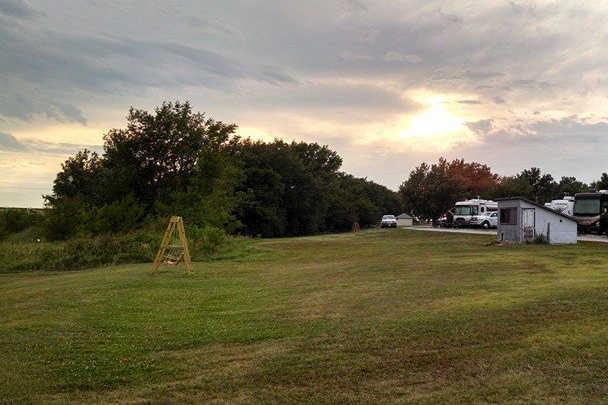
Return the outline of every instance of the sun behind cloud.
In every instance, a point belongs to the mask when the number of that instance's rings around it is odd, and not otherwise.
[[[429,147],[434,149],[443,150],[450,149],[456,144],[463,142],[473,142],[477,139],[466,126],[465,123],[467,120],[459,116],[448,108],[449,104],[449,100],[446,96],[423,94],[425,95],[415,97],[423,104],[429,107],[416,115],[407,117],[402,120],[401,128],[397,131],[397,136],[407,143],[420,148],[425,148]]]

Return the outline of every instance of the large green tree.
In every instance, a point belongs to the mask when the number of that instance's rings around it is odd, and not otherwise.
[[[52,238],[66,237],[79,232],[97,233],[122,231],[133,228],[148,218],[169,213],[185,216],[190,223],[201,225],[209,224],[226,226],[235,222],[231,214],[238,198],[233,190],[241,177],[226,150],[232,139],[237,125],[223,123],[193,112],[189,103],[165,102],[152,112],[131,108],[128,113],[126,129],[111,129],[104,137],[103,155],[84,150],[67,159],[54,181],[52,194],[45,196],[47,206],[52,209],[48,222]]]
[[[585,192],[589,189],[588,185],[578,180],[574,177],[563,176],[560,181],[557,185],[557,195],[553,198],[563,198],[563,196],[573,196],[577,193]]]
[[[289,143],[279,140],[269,143],[246,139],[232,145],[232,151],[234,158],[243,171],[245,178],[239,190],[245,196],[238,208],[238,215],[245,226],[245,231],[253,235],[274,236],[307,234],[325,230],[325,219],[329,205],[328,193],[330,184],[341,164],[341,159],[337,154],[326,147],[315,144]]]
[[[525,170],[514,176],[506,176],[501,178],[494,193],[495,198],[519,196],[540,203],[548,202],[555,198],[561,198],[560,193],[559,186],[550,174],[544,173],[538,168],[534,167]],[[569,184],[570,179],[565,179],[563,185],[565,190],[570,186],[574,187],[575,185]]]
[[[600,190],[607,190],[608,188],[608,173],[603,172],[600,178],[600,179],[592,183],[591,184],[591,188],[592,188],[599,191]]]
[[[159,202],[171,202],[172,193],[186,191],[195,172],[202,152],[216,151],[225,146],[236,129],[236,125],[223,123],[206,117],[201,113],[194,113],[189,103],[165,102],[152,113],[143,110],[131,108],[127,117],[127,127],[123,129],[112,129],[104,137],[104,166],[110,170],[119,188],[126,188],[132,191],[140,202],[149,209]]]

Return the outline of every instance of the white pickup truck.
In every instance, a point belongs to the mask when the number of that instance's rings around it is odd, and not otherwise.
[[[498,218],[498,211],[489,211],[484,214],[471,217],[469,221],[469,226],[479,226],[486,229],[493,228],[497,228]]]

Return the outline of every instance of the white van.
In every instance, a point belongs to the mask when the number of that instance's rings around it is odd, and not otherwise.
[[[496,202],[491,200],[474,199],[457,202],[454,208],[454,217],[453,222],[456,227],[473,226],[479,226],[484,228],[488,228],[492,227],[493,223],[490,217],[491,214],[498,211],[498,206]]]

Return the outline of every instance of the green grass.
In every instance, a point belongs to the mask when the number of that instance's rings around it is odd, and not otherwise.
[[[416,402],[420,403],[505,402],[564,402],[603,403],[608,394],[608,245],[584,243],[573,246],[486,247],[489,237],[395,230],[251,242],[241,252],[221,260],[196,263],[194,275],[184,275],[181,268],[166,268],[159,274],[152,274],[149,264],[127,265],[67,273],[0,274],[0,401],[13,402],[264,402]]]

